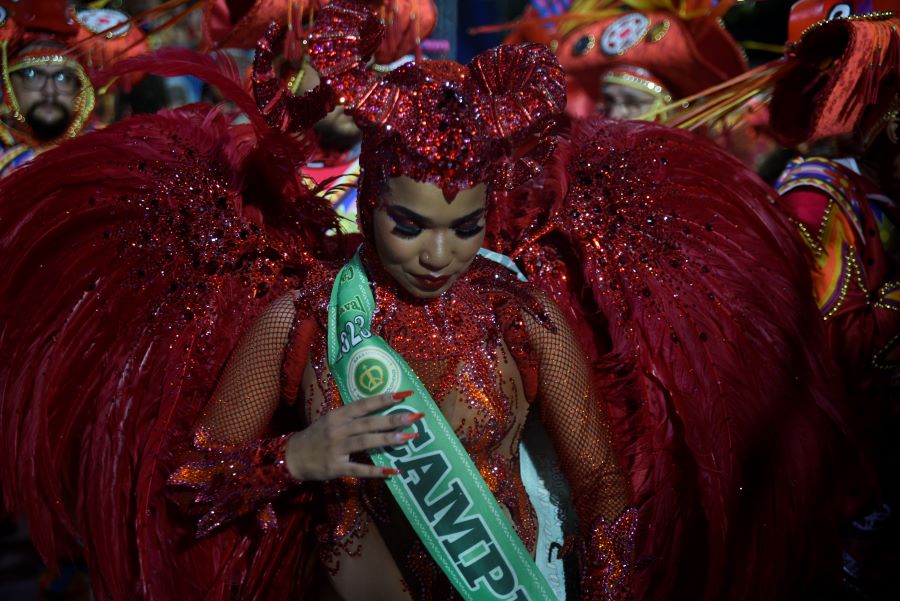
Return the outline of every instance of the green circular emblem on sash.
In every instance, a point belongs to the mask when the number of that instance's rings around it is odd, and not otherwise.
[[[377,347],[368,347],[357,350],[350,358],[347,365],[347,377],[354,400],[384,393],[396,391],[400,381],[400,368],[396,361],[387,353]]]
[[[385,387],[387,382],[386,373],[388,367],[376,359],[368,359],[360,362],[355,369],[354,377],[357,387],[362,391],[370,395],[380,394]]]

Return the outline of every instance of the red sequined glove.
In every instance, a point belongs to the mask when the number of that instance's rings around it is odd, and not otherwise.
[[[631,582],[635,561],[635,537],[638,513],[636,508],[627,508],[611,525],[602,517],[598,518],[591,530],[590,540],[582,542],[581,547],[582,580],[581,585],[582,599],[593,601],[626,601],[631,598]]]
[[[206,430],[202,428],[197,431],[194,440],[194,449],[203,454],[203,459],[185,464],[169,477],[169,485],[185,486],[197,491],[194,502],[210,508],[199,520],[197,536],[202,537],[221,525],[254,511],[262,528],[267,530],[277,525],[277,520],[271,501],[280,496],[287,490],[299,486],[301,482],[293,478],[286,467],[285,450],[290,434],[270,439],[263,439],[240,444],[221,444],[213,441]]]

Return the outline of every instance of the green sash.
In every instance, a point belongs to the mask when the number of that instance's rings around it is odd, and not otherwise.
[[[402,412],[422,412],[426,416],[411,426],[420,436],[403,445],[370,452],[375,465],[399,469],[400,475],[387,480],[388,487],[426,548],[465,600],[539,601],[555,599],[554,595],[461,443],[422,383],[405,361],[381,338],[371,334],[371,318],[376,305],[358,253],[338,273],[332,293],[328,314],[328,363],[345,404],[380,394],[406,390],[415,392],[407,400],[384,411],[384,415]]]

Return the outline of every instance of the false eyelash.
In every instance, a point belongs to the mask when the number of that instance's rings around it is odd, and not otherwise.
[[[479,226],[472,228],[460,228],[455,230],[457,236],[464,239],[473,237],[479,234],[484,230],[484,226]]]
[[[403,238],[415,238],[422,232],[422,228],[408,226],[404,226],[400,224],[396,224],[392,230],[393,234]]]

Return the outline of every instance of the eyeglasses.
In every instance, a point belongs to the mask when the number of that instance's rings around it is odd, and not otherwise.
[[[79,88],[80,83],[76,74],[70,69],[63,69],[51,72],[41,69],[31,67],[27,67],[16,71],[12,74],[19,77],[25,89],[29,91],[39,91],[44,89],[48,81],[52,81],[57,91],[61,93],[68,94],[76,92]]]

